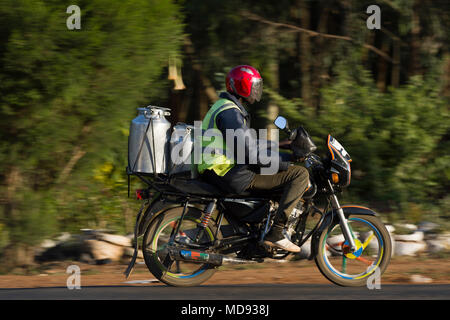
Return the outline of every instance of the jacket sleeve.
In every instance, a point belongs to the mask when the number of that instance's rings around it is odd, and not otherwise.
[[[285,160],[286,157],[281,157],[276,151],[272,150],[273,142],[267,140],[263,141],[255,136],[255,130],[251,130],[245,123],[245,119],[240,111],[236,108],[232,108],[219,113],[216,118],[216,123],[217,127],[221,132],[227,144],[227,150],[233,150],[233,157],[235,161],[241,164],[250,164],[262,167],[269,167],[271,162],[262,161],[262,158],[266,158],[278,157],[279,165],[279,171],[286,171],[290,163],[291,162]],[[233,129],[231,130],[227,131],[227,129]]]

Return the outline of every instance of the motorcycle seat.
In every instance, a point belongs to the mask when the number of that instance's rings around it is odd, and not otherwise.
[[[195,179],[173,178],[170,182],[171,185],[178,190],[188,194],[198,195],[205,196],[223,196],[223,192],[214,185]]]
[[[176,189],[185,193],[194,195],[203,196],[213,197],[242,198],[249,197],[273,195],[274,191],[272,190],[258,192],[252,191],[254,192],[245,191],[239,194],[228,193],[220,189],[214,185],[204,181],[200,179],[192,179],[175,177],[171,179],[170,184]]]

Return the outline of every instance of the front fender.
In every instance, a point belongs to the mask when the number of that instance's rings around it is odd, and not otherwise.
[[[343,209],[345,217],[348,218],[349,218],[350,215],[366,215],[377,216],[376,212],[368,208],[360,206],[354,205],[347,205],[340,207]]]
[[[319,245],[319,241],[321,234],[331,226],[335,225],[335,224],[339,223],[337,215],[332,210],[325,213],[324,219],[322,223],[316,232],[312,235],[311,244],[311,254],[309,260],[313,259],[316,255],[318,251]],[[354,205],[347,205],[340,207],[343,209],[344,215],[347,219],[352,215],[364,215],[377,216],[376,212],[368,208],[360,206]]]

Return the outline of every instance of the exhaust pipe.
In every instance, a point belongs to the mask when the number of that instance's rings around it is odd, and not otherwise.
[[[208,253],[200,251],[193,250],[179,249],[170,249],[169,252],[170,256],[175,260],[199,263],[206,263],[211,264],[215,266],[220,266],[224,264],[242,264],[257,263],[257,261],[235,258],[219,254],[213,253]]]

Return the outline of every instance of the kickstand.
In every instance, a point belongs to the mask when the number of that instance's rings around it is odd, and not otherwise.
[[[128,279],[132,272],[134,268],[138,253],[138,229],[141,218],[142,213],[145,206],[147,202],[143,202],[137,216],[136,221],[134,232],[134,242],[135,240],[134,247],[134,252],[131,260],[124,274],[126,277],[126,279]]]

